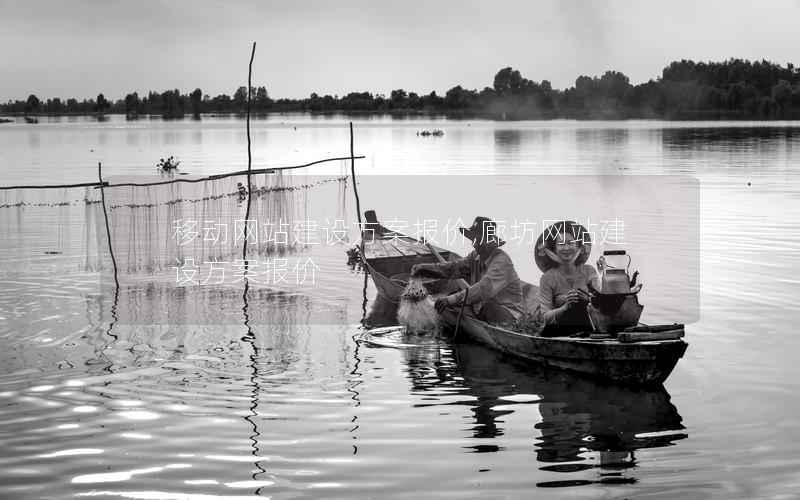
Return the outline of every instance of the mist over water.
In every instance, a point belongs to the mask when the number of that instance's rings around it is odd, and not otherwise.
[[[634,265],[642,274],[646,322],[686,321],[689,349],[661,390],[635,392],[507,360],[481,347],[389,333],[369,344],[359,322],[380,305],[371,282],[346,266],[345,245],[323,245],[303,251],[324,270],[315,286],[255,286],[246,293],[240,284],[176,288],[172,272],[124,277],[118,294],[104,272],[87,269],[81,252],[86,235],[76,228],[83,212],[0,207],[0,343],[1,497],[93,496],[115,498],[251,497],[296,498],[529,496],[610,498],[622,497],[757,498],[795,494],[800,429],[795,418],[800,370],[794,354],[800,345],[790,325],[798,317],[796,269],[800,247],[800,123],[570,122],[485,122],[374,117],[354,120],[358,175],[362,209],[375,209],[383,222],[392,218],[413,222],[423,217],[470,220],[477,214],[494,217],[607,216],[622,212]],[[244,122],[231,116],[199,121],[124,120],[113,115],[106,123],[71,117],[0,126],[0,165],[5,185],[95,181],[98,161],[107,176],[154,175],[159,158],[175,155],[185,173],[201,175],[246,169]],[[253,120],[254,167],[285,166],[349,154],[348,117],[287,115]],[[540,274],[524,244],[507,244],[522,278],[536,283]],[[334,198],[310,199],[313,214],[337,210]],[[313,175],[339,175],[341,164],[313,167]],[[417,130],[444,129],[443,137],[419,137]],[[18,215],[38,222],[14,230]],[[464,241],[454,240],[447,247],[465,254]],[[354,203],[348,198],[348,218],[355,219]],[[466,195],[482,188],[486,197]]]

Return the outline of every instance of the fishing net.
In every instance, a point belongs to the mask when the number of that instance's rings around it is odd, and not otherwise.
[[[116,179],[105,189],[106,205],[109,216],[111,240],[119,270],[131,273],[151,273],[187,263],[226,262],[243,259],[243,248],[246,243],[248,257],[290,253],[303,248],[307,242],[299,234],[311,216],[309,212],[310,193],[325,199],[323,191],[329,190],[328,199],[335,198],[337,204],[343,204],[347,177],[343,175],[323,178],[287,174],[279,172],[252,175],[250,195],[252,199],[248,216],[247,175],[240,175],[150,186],[126,185],[123,179]],[[344,218],[345,208],[340,206],[335,211]]]
[[[440,323],[439,316],[434,306],[435,302],[434,298],[429,294],[421,279],[411,278],[400,297],[400,304],[397,315],[399,324],[406,326],[409,332],[416,333],[437,333],[440,329]]]
[[[4,236],[0,240],[0,262],[6,272],[18,273],[22,270],[49,272],[56,271],[56,267],[95,270],[100,269],[104,256],[105,230],[99,232],[101,220],[96,218],[99,205],[93,198],[92,189],[84,187],[74,188],[18,189],[0,190],[0,230]]]
[[[203,178],[151,179],[115,177],[106,179],[108,185],[101,190],[95,186],[74,188],[20,188],[0,190],[0,225],[5,236],[0,243],[5,270],[42,254],[67,256],[82,269],[92,271],[111,268],[109,248],[113,249],[118,271],[123,274],[153,273],[192,261],[199,263],[242,260],[245,243],[247,247],[247,258],[292,253],[308,247],[309,221],[313,219],[315,226],[325,221],[327,228],[339,221],[341,226],[347,225],[347,187],[346,162],[341,162],[339,175],[317,176],[278,170],[251,175],[249,194],[247,174],[223,175]],[[104,211],[104,204],[108,219],[108,232]],[[251,199],[248,216],[248,195]],[[324,214],[326,221],[317,220]]]

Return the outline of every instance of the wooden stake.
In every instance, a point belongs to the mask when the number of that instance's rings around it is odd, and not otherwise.
[[[357,216],[359,227],[359,232],[363,232],[360,203],[357,187],[355,171],[354,141],[353,125],[352,121],[349,123],[350,137],[350,148],[351,170],[351,175],[353,183],[353,187],[356,203]],[[361,253],[363,258],[363,238],[361,238]]]
[[[251,92],[252,86],[251,82],[252,76],[252,66],[257,42],[253,42],[250,61],[249,64],[247,98],[247,115],[246,120],[248,161],[247,180],[247,205],[244,225],[245,223],[243,247],[243,260],[246,266],[247,246],[247,229],[251,208],[252,194],[252,184],[251,180],[252,172],[252,161],[251,146],[250,123],[251,99]]]
[[[98,162],[98,176],[100,184],[101,198],[105,222],[109,250],[113,266],[115,283],[117,288],[119,288],[118,273],[116,260],[114,255],[107,210],[105,201],[103,184],[102,175],[102,167],[100,162]]]

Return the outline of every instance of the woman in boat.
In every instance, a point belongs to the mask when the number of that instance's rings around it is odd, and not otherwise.
[[[591,239],[589,234],[581,225],[571,221],[561,221],[547,228],[536,243],[535,258],[537,265],[544,273],[540,280],[539,299],[547,326],[542,335],[563,335],[592,329],[587,310],[589,300],[589,284],[598,289],[597,273],[591,265],[586,264],[591,250]]]

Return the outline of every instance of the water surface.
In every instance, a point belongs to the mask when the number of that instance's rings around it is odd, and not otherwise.
[[[796,271],[800,246],[800,123],[570,122],[496,122],[371,118],[355,120],[358,174],[439,174],[435,182],[482,174],[493,194],[482,200],[461,198],[457,181],[448,195],[413,198],[419,177],[390,189],[365,176],[361,193],[362,208],[375,208],[382,217],[433,213],[460,216],[541,213],[534,195],[556,182],[565,213],[624,207],[633,252],[646,284],[645,321],[686,321],[689,349],[661,391],[624,390],[508,360],[480,347],[392,334],[381,343],[363,343],[361,321],[376,302],[374,287],[345,263],[344,244],[306,250],[325,270],[315,287],[255,287],[247,292],[235,284],[176,289],[170,275],[124,277],[118,293],[103,273],[84,266],[81,210],[0,208],[4,238],[0,260],[0,442],[3,448],[0,496],[14,498],[98,497],[102,498],[269,497],[277,498],[446,497],[662,498],[790,498],[796,494],[800,429],[794,417],[800,373],[794,354],[800,345],[791,324],[798,316]],[[95,181],[98,161],[107,175],[153,175],[158,158],[175,154],[186,173],[209,174],[246,168],[244,122],[234,116],[165,122],[111,117],[106,123],[71,117],[0,126],[0,163],[5,185]],[[254,167],[284,166],[350,154],[346,117],[274,116],[253,121]],[[587,189],[629,193],[630,203],[581,202],[577,193]],[[524,247],[509,246],[523,278],[536,282],[539,275]],[[686,178],[698,193],[671,205],[658,197]],[[181,322],[147,321],[166,309],[179,311]],[[501,189],[501,179],[526,179],[532,187]],[[418,137],[417,130],[443,128],[444,137]],[[342,172],[337,163],[313,170],[323,176]],[[335,200],[312,200],[317,210],[335,209]],[[629,186],[650,175],[649,194]],[[654,219],[671,231],[642,233]],[[18,227],[25,216],[40,222]]]

